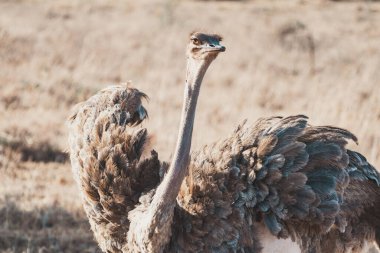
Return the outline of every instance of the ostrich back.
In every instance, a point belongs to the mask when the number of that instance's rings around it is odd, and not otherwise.
[[[307,117],[299,115],[285,118],[277,117],[259,119],[252,127],[244,123],[238,127],[230,137],[216,144],[204,147],[200,152],[194,152],[189,175],[183,183],[178,202],[176,231],[172,246],[180,252],[253,252],[261,252],[260,237],[257,233],[258,224],[264,224],[271,233],[279,238],[290,238],[299,244],[302,252],[355,252],[363,247],[366,241],[374,240],[376,229],[380,227],[379,218],[375,208],[380,208],[380,178],[378,172],[358,153],[345,149],[348,139],[356,141],[356,137],[348,131],[330,126],[316,127],[307,124]]]

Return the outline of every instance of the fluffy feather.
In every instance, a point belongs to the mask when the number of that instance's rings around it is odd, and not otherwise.
[[[171,233],[161,235],[171,237],[164,252],[262,252],[257,226],[264,224],[273,235],[283,238],[289,237],[298,242],[303,252],[343,252],[347,249],[357,249],[367,240],[379,240],[380,215],[376,211],[380,206],[379,174],[361,154],[345,149],[347,139],[357,141],[355,136],[346,130],[332,127],[314,127],[307,124],[307,117],[299,115],[285,118],[277,117],[259,119],[254,125],[249,126],[244,122],[226,139],[193,153],[188,175],[182,183],[174,213]],[[71,119],[70,128],[71,160],[75,177],[82,192],[86,212],[99,245],[106,252],[130,252],[134,250],[129,244],[128,232],[131,220],[136,219],[136,213],[147,208],[168,164],[161,165],[156,152],[152,150],[150,158],[141,159],[142,154],[146,152],[147,130],[136,128],[148,114],[141,104],[144,94],[135,89],[118,86],[103,91],[78,106]]]

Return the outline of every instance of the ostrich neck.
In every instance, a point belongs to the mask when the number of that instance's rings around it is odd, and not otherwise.
[[[189,59],[187,65],[186,81],[181,120],[179,128],[177,143],[169,169],[163,181],[158,188],[151,205],[157,205],[156,211],[159,212],[167,211],[175,205],[175,200],[177,196],[182,182],[186,174],[189,160],[189,156],[191,145],[192,133],[197,101],[202,81],[207,69],[211,62],[207,61],[201,61],[201,62]]]
[[[162,252],[165,246],[169,242],[171,233],[171,225],[173,221],[173,214],[177,196],[188,167],[194,118],[195,114],[197,101],[202,81],[208,67],[212,60],[206,61],[196,61],[192,59],[188,59],[187,68],[186,81],[182,114],[179,130],[178,138],[172,161],[168,170],[162,182],[158,187],[151,203],[146,211],[144,216],[132,222],[137,226],[133,236],[135,243],[141,252]]]

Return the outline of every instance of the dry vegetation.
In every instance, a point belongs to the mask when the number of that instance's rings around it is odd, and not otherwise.
[[[308,114],[313,124],[331,124],[352,130],[359,137],[360,145],[354,148],[362,152],[375,166],[380,167],[380,4],[365,2],[346,3],[322,1],[245,1],[228,2],[156,0],[152,1],[93,1],[92,5],[79,1],[21,1],[4,1],[0,2],[0,229],[0,252],[97,252],[70,173],[70,166],[65,152],[67,148],[65,120],[74,104],[87,98],[107,84],[133,80],[135,86],[147,93],[151,98],[147,107],[151,118],[144,124],[152,135],[152,146],[159,152],[161,159],[168,160],[175,141],[182,97],[185,67],[184,46],[189,32],[200,28],[224,34],[227,51],[214,63],[205,80],[195,125],[194,149],[225,136],[241,121],[246,118],[253,120],[266,115]]]

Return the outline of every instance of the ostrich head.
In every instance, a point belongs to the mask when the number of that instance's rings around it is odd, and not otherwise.
[[[187,48],[187,54],[188,58],[191,58],[195,60],[214,60],[219,52],[225,52],[225,47],[220,44],[222,37],[216,34],[207,34],[199,32],[194,32],[190,34],[190,41]]]

